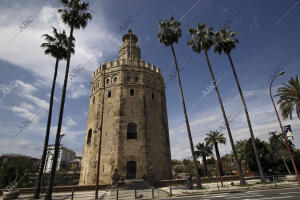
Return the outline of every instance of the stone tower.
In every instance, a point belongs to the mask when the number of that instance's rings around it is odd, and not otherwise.
[[[97,164],[100,135],[99,126],[100,128],[102,117],[102,99],[104,94],[103,131],[101,146],[100,173],[100,184],[111,184],[113,171],[117,168],[119,173],[127,179],[140,179],[149,172],[149,168],[152,167],[156,180],[171,179],[171,160],[169,136],[164,81],[159,68],[156,67],[141,59],[141,53],[140,49],[137,45],[138,38],[130,30],[122,37],[123,43],[119,50],[119,59],[101,65],[93,74],[91,84],[89,108],[85,136],[80,179],[80,185],[84,185],[95,184],[96,180]],[[105,84],[103,80],[103,74],[104,76]]]

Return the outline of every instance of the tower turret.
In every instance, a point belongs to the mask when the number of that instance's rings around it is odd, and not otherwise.
[[[129,28],[129,32],[122,37],[123,43],[120,47],[119,52],[119,59],[132,60],[140,60],[141,58],[141,52],[139,46],[137,46],[138,39],[136,35],[135,36]]]

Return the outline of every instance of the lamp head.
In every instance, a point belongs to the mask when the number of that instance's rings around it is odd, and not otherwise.
[[[282,76],[281,75],[285,74],[285,71],[280,71],[278,74],[278,76]]]

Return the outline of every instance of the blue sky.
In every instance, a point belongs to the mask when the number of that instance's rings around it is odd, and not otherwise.
[[[91,74],[100,64],[117,58],[122,36],[130,27],[138,37],[143,59],[159,67],[165,79],[172,158],[179,159],[189,157],[190,153],[177,81],[173,76],[174,66],[170,48],[160,45],[156,36],[158,31],[157,21],[173,16],[181,21],[183,33],[179,43],[175,45],[178,62],[181,66],[182,81],[194,143],[202,142],[205,135],[209,130],[219,129],[223,120],[215,92],[211,86],[211,80],[204,54],[195,54],[186,44],[189,37],[186,29],[196,26],[197,22],[204,22],[217,29],[224,23],[231,24],[234,30],[238,31],[239,44],[232,54],[245,96],[255,136],[267,141],[269,131],[279,130],[268,92],[270,74],[279,67],[284,67],[286,74],[276,81],[273,88],[274,93],[281,83],[299,74],[300,68],[299,47],[298,49],[300,30],[298,23],[300,16],[300,1],[292,0],[239,1],[193,0],[186,1],[172,0],[159,1],[133,0],[104,0],[100,1],[90,0],[90,7],[93,19],[84,30],[76,30],[74,34],[76,38],[76,52],[71,61],[71,72],[80,66],[82,70],[73,77],[68,84],[63,124],[63,128],[66,135],[62,140],[63,145],[74,150],[81,156],[88,108]],[[53,58],[44,55],[40,45],[43,41],[40,35],[50,32],[52,25],[69,31],[68,27],[63,25],[56,11],[61,5],[58,0],[49,1],[29,0],[5,0],[0,2],[0,84],[1,88],[0,101],[0,153],[18,153],[40,157],[47,119],[48,105],[55,62]],[[210,50],[209,54],[228,116],[235,141],[250,137],[241,103],[228,60],[224,55],[217,55]],[[65,62],[61,62],[59,68],[52,121],[50,143],[53,143],[57,125],[60,99],[64,74]],[[283,124],[291,124],[295,137],[294,144],[300,149],[300,121],[295,117],[293,121],[285,120]],[[220,145],[222,155],[231,151],[229,142],[225,145]],[[223,133],[227,136],[225,129]]]

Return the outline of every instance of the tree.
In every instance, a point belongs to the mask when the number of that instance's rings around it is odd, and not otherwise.
[[[296,76],[295,79],[291,78],[288,82],[288,84],[284,83],[283,84],[284,86],[279,88],[277,93],[276,96],[280,96],[280,98],[277,103],[280,104],[280,108],[282,116],[285,119],[290,118],[292,121],[292,116],[294,109],[296,113],[299,120],[300,118],[300,84],[298,78],[298,76]]]
[[[52,111],[54,95],[56,80],[59,61],[63,59],[67,59],[68,38],[64,29],[62,32],[58,32],[56,28],[54,26],[52,29],[53,36],[52,36],[48,34],[44,34],[43,37],[45,38],[46,42],[41,44],[41,47],[45,49],[44,52],[46,55],[50,55],[56,59],[54,70],[54,74],[52,84],[50,99],[48,115],[47,125],[44,143],[43,153],[42,155],[40,168],[36,183],[36,188],[34,198],[38,199],[40,195],[41,179],[42,181],[43,172],[45,165],[46,156],[48,145],[50,130],[51,125]],[[74,37],[71,44],[71,52],[73,55],[74,51]]]
[[[83,29],[87,26],[88,20],[92,20],[92,15],[87,11],[90,3],[82,2],[79,0],[61,0],[61,1],[65,8],[63,9],[59,9],[58,11],[61,15],[62,21],[70,27],[70,34],[68,40],[69,40],[68,44],[67,61],[65,74],[62,94],[60,108],[59,117],[56,136],[55,141],[55,148],[53,162],[52,164],[50,177],[49,181],[47,194],[45,196],[45,200],[52,200],[52,192],[55,175],[59,149],[59,140],[60,136],[63,117],[64,106],[66,93],[69,70],[71,54],[71,41],[73,37],[73,33],[74,29],[78,29],[83,28]]]
[[[0,188],[3,188],[16,179],[16,180],[20,182],[18,183],[18,187],[32,187],[34,184],[34,182],[31,182],[30,178],[29,173],[34,173],[38,172],[39,162],[39,160],[37,159],[32,158],[24,156],[19,156],[17,157],[12,157],[8,159],[6,163],[1,165],[0,170]]]
[[[214,42],[214,33],[212,28],[211,27],[207,27],[205,23],[198,23],[196,29],[194,29],[190,28],[189,31],[192,37],[192,39],[188,41],[187,45],[192,47],[193,51],[200,54],[202,50],[203,51],[204,51],[208,65],[209,69],[213,82],[217,94],[218,100],[220,105],[227,130],[230,142],[232,149],[235,162],[235,164],[238,170],[240,179],[240,183],[241,185],[245,185],[247,183],[245,183],[243,171],[240,163],[237,157],[233,139],[229,125],[229,124],[225,111],[223,104],[217,85],[208,54],[209,49],[213,46]]]
[[[226,137],[225,139],[224,134],[217,131],[211,131],[205,135],[207,135],[207,137],[205,139],[206,143],[215,147],[215,152],[217,160],[217,164],[219,173],[219,176],[224,176],[224,173],[221,160],[219,151],[218,144],[226,144]]]
[[[269,132],[270,137],[269,138],[269,143],[271,155],[273,163],[273,166],[279,166],[280,168],[280,164],[279,160],[282,160],[284,164],[284,166],[287,170],[290,175],[291,173],[285,159],[289,157],[288,154],[284,141],[281,134],[277,134],[277,131],[272,131],[274,132]],[[294,152],[294,148],[292,143],[290,142],[289,141],[289,145],[292,152]]]
[[[176,21],[173,16],[169,20],[165,20],[161,21],[158,23],[159,27],[159,32],[157,36],[162,44],[168,47],[169,45],[171,48],[173,57],[178,81],[180,92],[183,108],[185,119],[186,125],[189,141],[190,146],[194,164],[194,170],[196,175],[197,183],[197,187],[200,188],[201,186],[200,178],[198,170],[198,164],[196,159],[196,155],[195,155],[193,142],[190,127],[186,109],[183,91],[179,72],[178,67],[177,60],[173,44],[178,42],[179,38],[181,37],[181,33],[180,22]]]
[[[226,54],[230,62],[231,66],[235,79],[241,99],[246,117],[249,130],[252,141],[253,148],[257,165],[261,179],[262,182],[264,182],[264,177],[262,168],[255,141],[255,139],[247,107],[239,81],[235,68],[234,64],[231,57],[231,53],[232,49],[234,49],[239,41],[235,38],[236,32],[230,30],[230,26],[226,28],[221,28],[221,30],[215,33],[215,46],[214,51],[219,53],[220,55],[223,51]]]
[[[211,145],[207,143],[201,143],[201,142],[196,145],[197,152],[196,150],[195,152],[198,158],[200,155],[202,158],[203,163],[205,172],[205,176],[209,177],[208,176],[207,160],[206,157],[211,155],[213,154],[212,149],[212,145]]]
[[[253,149],[252,146],[252,138],[248,138],[250,139],[237,141],[236,145],[237,153],[239,157],[242,161],[246,169],[252,171],[257,171],[258,169],[256,162],[255,154]],[[256,138],[255,141],[257,146],[258,152],[258,154],[262,161],[263,170],[266,171],[270,168],[272,168],[272,162],[273,162],[270,156],[269,146],[266,142],[259,140],[261,139]]]

